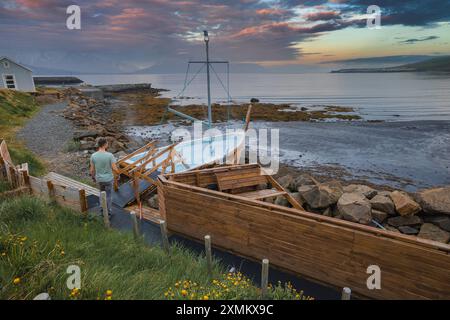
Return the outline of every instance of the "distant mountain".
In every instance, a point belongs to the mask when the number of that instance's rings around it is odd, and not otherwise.
[[[325,61],[320,64],[333,64],[345,66],[351,66],[355,68],[378,67],[398,66],[399,65],[414,63],[424,61],[436,57],[431,55],[396,55],[392,56],[381,56],[373,57],[357,58],[341,60],[337,60]]]
[[[230,73],[234,74],[245,73],[281,73],[298,74],[312,72],[326,72],[325,67],[313,65],[308,65],[294,64],[275,66],[264,66],[254,63],[236,63],[230,62]],[[185,73],[187,68],[187,62],[176,62],[178,63],[164,64],[159,64],[130,73],[136,74],[174,74]],[[227,72],[223,65],[218,66],[214,65],[216,72],[221,73]],[[191,66],[191,72],[195,72],[200,68],[199,64],[195,66]],[[205,73],[205,70],[201,71]]]
[[[406,72],[450,72],[450,56],[444,56],[442,57],[437,57],[429,59],[424,61],[397,66],[393,67],[377,68],[362,68],[342,69],[331,72],[333,73],[383,73]]]
[[[185,73],[187,68],[188,63],[187,62],[181,62],[166,64],[159,64],[133,72],[131,73],[138,74],[174,74]],[[246,63],[235,63],[237,64],[230,63],[230,73],[254,73],[265,72],[265,68],[261,66],[256,64]],[[227,72],[224,66],[214,65],[216,72],[220,73]],[[191,72],[196,72],[200,68],[200,64],[196,66],[191,66]]]
[[[42,67],[38,67],[30,65],[25,65],[32,70],[34,75],[71,75],[75,73],[73,71],[58,69]]]

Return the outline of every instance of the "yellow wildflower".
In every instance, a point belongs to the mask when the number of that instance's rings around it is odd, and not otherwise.
[[[13,281],[14,285],[18,285],[21,281],[22,280],[18,277],[16,277],[16,279],[15,277]]]

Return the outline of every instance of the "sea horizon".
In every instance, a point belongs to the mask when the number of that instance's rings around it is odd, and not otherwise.
[[[233,103],[248,103],[252,98],[257,98],[263,103],[288,104],[300,107],[313,107],[317,105],[331,105],[346,106],[354,108],[364,120],[397,121],[450,120],[450,74],[416,73],[384,73],[380,74],[366,73],[341,74],[333,73],[277,74],[263,73],[259,74],[249,73],[230,74],[230,96]],[[103,85],[149,83],[155,88],[168,90],[161,93],[162,97],[172,98],[176,104],[206,104],[206,74],[199,74],[183,93],[185,74],[179,74],[140,74],[96,75],[88,74],[74,75],[90,85]],[[222,83],[215,77],[211,80],[213,103],[228,103],[227,94],[225,90],[227,82],[226,74],[218,74],[221,79]]]

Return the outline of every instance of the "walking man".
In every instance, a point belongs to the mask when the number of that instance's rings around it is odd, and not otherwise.
[[[108,142],[106,138],[99,138],[97,142],[98,151],[92,154],[90,161],[90,173],[92,178],[94,182],[98,183],[100,191],[105,191],[107,199],[107,205],[110,217],[112,214],[112,191],[114,179],[114,173],[117,173],[118,171],[116,164],[116,160],[114,156],[109,152],[107,152]]]

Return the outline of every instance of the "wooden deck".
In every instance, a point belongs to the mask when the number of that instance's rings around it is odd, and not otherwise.
[[[146,206],[142,206],[142,219],[146,220],[148,221],[159,225],[160,221],[161,219],[162,221],[162,217],[159,210],[151,208]],[[124,208],[129,212],[134,211],[137,217],[140,217],[141,212],[139,207],[138,205],[135,205]]]
[[[97,196],[98,198],[100,195],[100,190],[98,189],[83,183],[67,177],[61,175],[54,172],[51,172],[44,176],[44,179],[52,181],[53,183],[67,187],[70,187],[76,189],[85,190],[86,194],[86,196],[93,195]]]

